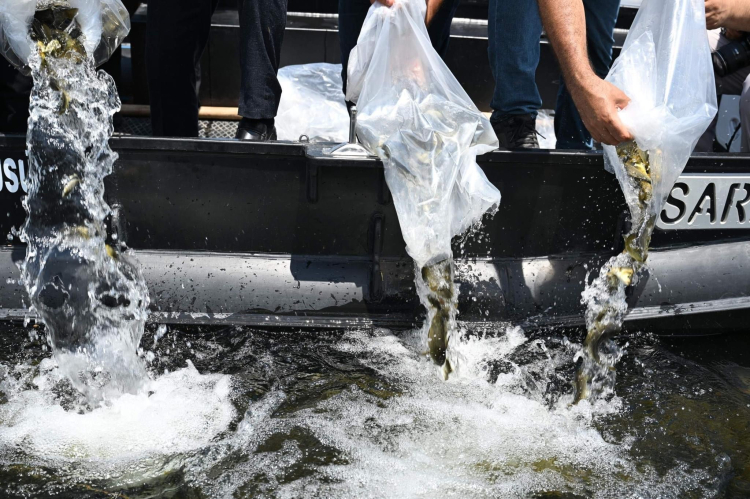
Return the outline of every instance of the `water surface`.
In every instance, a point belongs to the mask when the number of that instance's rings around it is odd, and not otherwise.
[[[20,497],[569,497],[747,497],[750,485],[750,337],[735,335],[709,338],[661,340],[644,334],[620,339],[624,354],[618,368],[616,394],[603,401],[571,407],[574,354],[579,350],[583,331],[525,333],[519,329],[494,324],[485,331],[467,331],[458,348],[456,372],[447,383],[440,380],[438,371],[420,352],[420,340],[414,333],[383,331],[264,331],[245,328],[151,328],[140,344],[152,378],[146,390],[90,408],[58,371],[37,329],[7,326],[0,337],[0,497]]]

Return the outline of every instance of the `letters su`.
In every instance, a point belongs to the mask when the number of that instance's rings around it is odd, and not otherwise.
[[[0,192],[5,191],[12,193],[17,193],[20,187],[24,193],[28,192],[27,175],[27,163],[24,159],[16,160],[9,158],[0,160]]]

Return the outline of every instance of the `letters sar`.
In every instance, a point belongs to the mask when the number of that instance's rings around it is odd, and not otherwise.
[[[658,226],[665,230],[676,229],[750,228],[750,178],[735,178],[715,180],[707,180],[703,178],[682,177],[675,185],[668,198],[664,209],[661,214]]]

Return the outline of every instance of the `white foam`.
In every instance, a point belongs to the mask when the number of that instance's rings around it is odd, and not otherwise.
[[[187,481],[207,497],[232,498],[241,490],[277,497],[528,497],[544,491],[568,491],[587,497],[621,497],[624,487],[634,496],[679,497],[683,491],[700,489],[702,476],[679,464],[661,476],[629,454],[630,437],[616,442],[605,438],[597,429],[597,418],[620,410],[619,400],[570,407],[571,396],[549,407],[543,396],[545,377],[553,377],[555,367],[571,361],[576,345],[546,351],[540,340],[529,340],[519,328],[499,337],[463,339],[452,344],[453,353],[459,361],[456,373],[444,383],[416,346],[418,337],[350,332],[334,347],[378,372],[372,382],[388,384],[370,393],[355,385],[303,409],[293,410],[294,402],[277,411],[288,397],[279,385],[251,404],[234,432],[224,432],[235,415],[230,399],[230,378],[219,375],[200,375],[192,366],[152,381],[153,394],[127,395],[84,416],[64,412],[52,399],[47,385],[55,380],[43,372],[37,379],[39,390],[22,390],[4,385],[0,391],[13,393],[9,402],[0,408],[0,456],[4,447],[22,448],[29,455],[51,460],[54,467],[75,461],[76,476],[90,478],[92,469],[110,476],[124,471],[141,479],[180,466]],[[324,445],[338,450],[339,459],[322,462],[308,459],[313,450],[294,438],[286,438],[277,450],[259,449],[271,437],[302,431],[313,436]],[[491,362],[500,358],[512,365],[503,376],[489,376]],[[515,366],[512,361],[519,348],[535,350],[536,358]],[[121,465],[151,459],[152,463],[140,466],[138,473]],[[153,458],[169,459],[180,453],[187,454],[176,462],[153,464]],[[289,481],[290,470],[310,470]],[[536,375],[537,385],[528,385],[529,375]],[[387,396],[391,388],[401,392]]]
[[[208,445],[216,435],[227,428],[236,413],[230,400],[231,378],[223,375],[201,375],[191,363],[185,368],[162,376],[148,383],[145,389],[134,395],[126,394],[85,414],[64,411],[50,390],[61,374],[48,358],[41,366],[42,373],[32,381],[38,389],[30,390],[10,387],[7,380],[1,388],[9,397],[9,403],[0,406],[0,449],[21,451],[49,462],[80,462],[92,464],[126,464],[146,458],[184,453]]]
[[[260,473],[268,480],[274,496],[283,497],[527,497],[534,493],[552,490],[577,492],[585,496],[621,497],[624,480],[633,480],[634,491],[677,491],[687,475],[675,469],[668,480],[636,466],[627,453],[628,443],[607,443],[593,423],[600,414],[619,410],[618,402],[594,406],[584,403],[570,409],[568,398],[550,409],[532,396],[520,395],[525,367],[498,383],[488,382],[483,370],[488,360],[509,353],[527,341],[521,330],[510,330],[503,338],[467,340],[453,346],[461,360],[460,371],[445,383],[417,351],[407,345],[416,340],[407,336],[407,343],[391,335],[352,334],[338,346],[404,388],[404,393],[383,400],[353,387],[310,408],[272,419],[268,411],[249,413],[241,427],[256,429],[253,440],[244,439],[241,444],[250,452],[269,434],[304,427],[325,445],[341,450],[348,464],[321,466],[316,474],[290,482],[274,480],[284,475],[284,468],[298,462],[301,451],[293,441],[287,441],[283,452],[251,454],[251,458],[223,477],[221,483],[207,485],[206,492],[213,497],[231,497],[236,487]],[[267,397],[278,398],[278,392]]]

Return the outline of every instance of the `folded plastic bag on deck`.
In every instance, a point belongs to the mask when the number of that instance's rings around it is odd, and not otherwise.
[[[704,0],[644,0],[632,25],[620,56],[615,62],[606,79],[624,91],[631,99],[630,104],[619,113],[624,124],[634,136],[638,146],[649,154],[654,201],[651,205],[652,213],[645,215],[658,216],[674,184],[682,172],[698,140],[710,123],[717,111],[714,75],[706,29]],[[606,167],[615,171],[631,210],[638,209],[638,194],[631,185],[615,147],[604,146]]]
[[[280,69],[278,75],[279,82],[283,90],[276,120],[278,139],[296,141],[304,134],[313,142],[323,141],[348,142],[350,121],[342,91],[343,87],[341,73],[343,67],[339,64],[315,63],[311,64],[288,66]]]
[[[351,52],[348,69],[347,99],[358,104],[357,134],[364,146],[383,160],[387,182],[392,194],[409,255],[422,267],[452,256],[450,239],[466,230],[486,213],[499,205],[500,193],[488,180],[476,161],[476,156],[495,149],[499,144],[488,120],[476,107],[432,46],[425,24],[425,0],[398,0],[390,9],[376,2],[369,11],[356,46]]]
[[[130,31],[130,20],[128,12],[120,0],[68,0],[69,7],[79,9],[76,17],[84,36],[84,46],[87,52],[93,56],[97,66],[106,62]],[[29,57],[35,44],[29,35],[32,21],[37,7],[46,3],[35,0],[1,0],[0,5],[0,53],[17,68],[22,69],[27,66]]]

